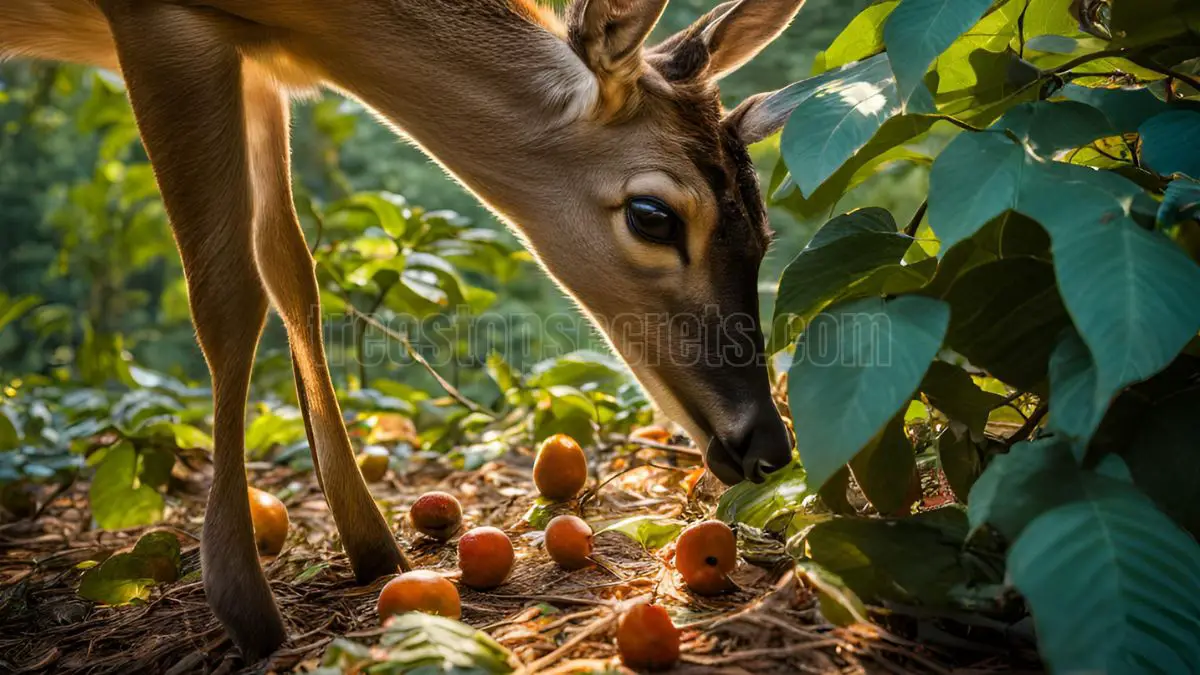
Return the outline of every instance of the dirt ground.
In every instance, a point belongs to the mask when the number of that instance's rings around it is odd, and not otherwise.
[[[419,537],[406,523],[407,507],[423,492],[437,488],[457,495],[464,505],[466,526],[493,525],[508,531],[517,550],[517,566],[506,584],[488,593],[462,588],[463,621],[486,632],[511,651],[526,672],[624,672],[614,649],[615,620],[622,603],[652,595],[669,608],[683,631],[683,659],[672,673],[943,673],[1032,672],[1014,669],[1010,657],[987,649],[946,651],[919,645],[901,628],[836,628],[821,618],[814,595],[797,579],[785,556],[763,556],[755,565],[743,562],[734,578],[742,590],[716,599],[691,595],[664,562],[671,547],[652,554],[617,532],[597,536],[597,554],[606,564],[570,573],[559,569],[540,548],[539,533],[523,520],[534,498],[529,452],[517,452],[475,471],[453,471],[437,460],[415,460],[403,477],[392,474],[371,488],[414,564],[456,577],[456,548]],[[165,524],[183,541],[183,575],[178,582],[155,586],[149,601],[137,606],[102,607],[76,596],[81,561],[100,560],[136,540],[142,530],[107,532],[90,529],[86,485],[76,484],[53,499],[35,520],[0,525],[0,673],[219,673],[303,671],[315,667],[332,639],[345,636],[369,644],[378,633],[375,601],[384,579],[365,587],[355,585],[315,477],[266,464],[250,465],[251,484],[284,495],[293,527],[281,555],[263,561],[292,639],[266,662],[244,663],[207,607],[199,575],[199,542],[209,467],[202,456],[178,463]],[[584,498],[583,516],[594,525],[649,513],[694,520],[711,513],[716,495],[702,485],[690,499],[681,483],[690,468],[687,456],[672,466],[660,451],[631,454],[610,451],[595,459],[594,474],[609,481]]]

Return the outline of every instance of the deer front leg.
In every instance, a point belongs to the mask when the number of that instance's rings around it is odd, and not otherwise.
[[[289,336],[298,391],[321,485],[357,579],[364,583],[411,567],[399,549],[386,522],[373,500],[356,462],[330,376],[323,346],[318,288],[311,256],[294,209],[288,163],[287,98],[265,80],[265,86],[255,86],[256,77],[247,81],[248,123],[254,183],[258,206],[254,228],[254,253],[260,275],[274,306],[280,312]]]
[[[139,129],[158,180],[184,266],[193,321],[211,374],[214,405],[214,474],[201,541],[203,581],[209,605],[247,658],[256,659],[273,651],[286,640],[286,630],[258,561],[251,520],[244,467],[244,417],[251,367],[267,307],[252,253],[252,195],[247,158],[239,56],[219,39],[211,17],[169,5],[121,1],[103,5],[114,34]]]

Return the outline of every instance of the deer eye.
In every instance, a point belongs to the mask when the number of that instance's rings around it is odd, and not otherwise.
[[[625,212],[627,225],[634,234],[650,243],[672,245],[677,243],[683,226],[681,218],[668,206],[659,199],[651,197],[634,197],[627,201]]]

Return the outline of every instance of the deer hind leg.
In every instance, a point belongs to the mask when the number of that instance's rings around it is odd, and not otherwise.
[[[201,543],[203,581],[209,604],[247,658],[255,659],[273,651],[287,639],[284,625],[258,561],[251,522],[244,465],[244,415],[252,363],[268,305],[252,255],[252,192],[247,158],[239,55],[219,39],[211,17],[169,5],[120,1],[104,7],[118,45],[118,53],[143,141],[153,164],[183,262],[194,325],[211,374],[214,400],[214,472]]]
[[[328,369],[323,345],[318,289],[313,262],[294,209],[289,172],[287,98],[274,86],[257,87],[248,79],[247,95],[253,175],[258,207],[254,228],[254,253],[260,275],[275,308],[280,312],[289,336],[300,399],[323,490],[357,579],[362,583],[410,567],[395,542],[391,530],[373,500],[356,463]]]

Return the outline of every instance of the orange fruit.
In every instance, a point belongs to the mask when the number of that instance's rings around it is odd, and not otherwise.
[[[562,501],[570,499],[577,495],[585,485],[587,477],[587,464],[586,457],[582,449],[574,439],[564,434],[556,434],[544,440],[538,449],[533,470],[533,479],[540,493],[546,498],[557,501]]]
[[[459,594],[454,584],[433,571],[417,569],[392,578],[382,589],[376,606],[381,624],[392,615],[410,611],[417,611],[458,620],[461,615],[461,606]]]
[[[736,538],[728,525],[715,519],[692,524],[681,533],[676,543],[675,565],[689,588],[696,593],[710,595],[733,589],[733,585],[728,576],[737,565],[737,555]]]
[[[642,427],[634,431],[630,435],[630,439],[637,439],[649,441],[661,444],[668,444],[673,435],[665,428],[657,425],[650,426]]]
[[[547,553],[561,567],[568,570],[580,569],[591,564],[590,556],[593,548],[593,531],[585,521],[573,515],[558,515],[549,522],[545,530],[545,545]]]
[[[623,664],[632,669],[659,670],[669,668],[680,658],[680,632],[673,624],[665,609],[657,605],[642,603],[633,606],[620,618],[617,634],[617,645]]]
[[[248,492],[252,522],[256,545],[260,555],[275,556],[282,550],[289,528],[289,520],[286,508],[280,500],[269,492],[250,487]]]
[[[494,527],[479,527],[471,530],[460,538],[458,544],[458,555],[463,584],[478,590],[486,590],[501,585],[507,578],[513,567],[515,556],[512,543],[504,532]]]
[[[390,464],[390,455],[386,449],[378,446],[369,446],[357,456],[357,463],[364,478],[368,483],[374,483],[382,480],[386,474]]]
[[[462,509],[460,503],[453,495],[439,491],[431,491],[420,496],[413,505],[409,513],[410,522],[417,531],[429,537],[443,541],[447,541],[462,524]]]

